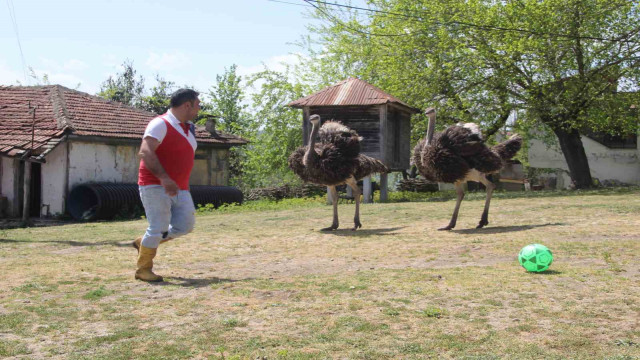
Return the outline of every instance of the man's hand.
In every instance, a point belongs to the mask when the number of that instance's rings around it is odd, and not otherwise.
[[[139,155],[143,160],[146,166],[161,182],[161,184],[164,188],[166,193],[171,197],[178,195],[179,188],[175,181],[168,176],[159,161],[155,152],[161,142],[152,137],[148,136],[143,139],[140,150]]]
[[[177,195],[179,190],[179,188],[176,182],[169,177],[167,176],[168,177],[161,178],[161,185],[165,188],[165,192],[168,196],[173,197]]]

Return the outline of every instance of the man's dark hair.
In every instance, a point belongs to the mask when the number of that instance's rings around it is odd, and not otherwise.
[[[170,99],[170,107],[175,108],[173,107],[178,107],[188,101],[192,102],[197,100],[199,93],[191,89],[184,88],[178,90],[173,93]]]

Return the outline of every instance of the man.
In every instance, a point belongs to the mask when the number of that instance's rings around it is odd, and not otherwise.
[[[139,153],[141,158],[138,183],[141,199],[149,225],[143,237],[137,238],[132,245],[139,251],[135,279],[150,282],[161,282],[164,278],[152,272],[153,262],[159,244],[191,232],[195,223],[195,208],[189,189],[189,179],[194,162],[194,155],[197,146],[193,121],[196,117],[200,108],[199,93],[190,89],[180,89],[173,94],[170,100],[170,108],[167,113],[153,119],[146,128]]]

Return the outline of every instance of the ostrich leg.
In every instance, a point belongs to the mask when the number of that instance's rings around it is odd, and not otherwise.
[[[354,227],[351,229],[354,231],[362,227],[362,224],[360,223],[359,214],[360,198],[361,192],[354,177],[351,177],[346,181],[347,185],[351,187],[353,191],[353,195],[355,199],[355,206]]]
[[[337,206],[338,204],[338,194],[335,186],[329,186],[329,188],[331,195],[333,206],[333,221],[331,226],[321,229],[321,231],[331,231],[337,229],[339,225]]]
[[[486,198],[484,210],[482,214],[480,222],[476,228],[481,228],[488,224],[488,216],[490,204],[491,196],[492,198],[492,193],[496,186],[492,182],[488,180],[484,174],[481,174],[479,177],[480,182],[484,184],[486,188]]]
[[[456,225],[456,223],[458,215],[461,202],[463,200],[464,196],[464,182],[460,181],[459,181],[454,184],[457,195],[457,198],[456,205],[449,224],[445,227],[438,229],[439,230],[449,230],[453,229]]]

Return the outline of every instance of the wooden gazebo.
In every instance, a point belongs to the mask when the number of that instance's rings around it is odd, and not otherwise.
[[[364,81],[351,77],[316,93],[291,102],[288,106],[303,109],[303,142],[307,144],[310,131],[309,116],[315,114],[319,115],[323,121],[330,120],[336,120],[355,130],[364,138],[361,151],[365,154],[383,161],[393,171],[401,171],[410,168],[410,118],[412,114],[420,111]],[[364,202],[371,202],[371,178],[366,178],[363,182]],[[381,201],[387,201],[387,174],[382,174],[380,179]]]

